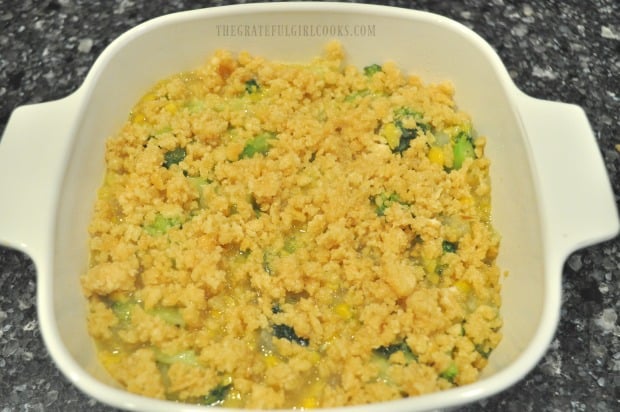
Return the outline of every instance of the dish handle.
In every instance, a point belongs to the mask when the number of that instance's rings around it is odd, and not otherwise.
[[[12,112],[0,141],[0,191],[2,198],[0,202],[0,244],[20,250],[28,254],[37,263],[40,253],[48,253],[55,219],[57,198],[72,135],[71,129],[76,118],[80,100],[77,92],[64,98],[49,102],[20,106]]]
[[[577,105],[536,99],[521,93],[518,101],[519,109],[525,129],[530,137],[530,146],[534,162],[534,172],[539,183],[538,187],[543,219],[547,235],[546,243],[550,252],[555,252],[560,264],[573,251],[617,236],[619,229],[618,213],[608,175],[597,143],[589,122],[583,109]]]

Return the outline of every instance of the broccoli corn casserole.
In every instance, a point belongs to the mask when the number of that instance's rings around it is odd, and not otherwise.
[[[275,62],[244,52],[216,51],[202,67],[167,78],[153,87],[133,108],[125,125],[106,142],[106,176],[99,190],[89,231],[90,266],[80,281],[89,303],[88,326],[103,367],[126,390],[151,397],[201,404],[248,408],[309,408],[362,404],[424,394],[474,382],[500,340],[500,271],[495,263],[500,239],[490,223],[489,161],[484,155],[485,138],[475,135],[470,117],[456,108],[450,83],[424,84],[419,77],[403,73],[394,62],[381,62],[360,69],[346,64],[341,44],[329,42],[323,54],[306,64]]]

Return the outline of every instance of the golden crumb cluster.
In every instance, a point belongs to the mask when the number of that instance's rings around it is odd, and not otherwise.
[[[484,156],[484,139],[474,135],[470,118],[456,108],[450,83],[424,85],[418,77],[406,75],[393,63],[372,64],[362,69],[346,65],[340,44],[330,42],[322,56],[305,65],[270,61],[245,53],[216,52],[203,67],[162,80],[135,105],[125,126],[106,143],[106,178],[99,192],[90,228],[90,267],[81,280],[89,304],[88,325],[101,361],[112,377],[131,392],[158,398],[210,405],[255,408],[309,408],[359,404],[419,395],[474,382],[500,339],[499,270],[495,264],[499,240],[490,223],[489,161]]]

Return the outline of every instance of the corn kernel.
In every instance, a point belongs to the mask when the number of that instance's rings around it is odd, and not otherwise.
[[[481,200],[477,205],[478,212],[480,216],[483,221],[490,221],[491,210],[491,206],[489,201],[487,200]]]
[[[134,124],[144,124],[146,121],[146,117],[143,113],[139,112],[135,112],[137,113],[131,113],[131,123]]]
[[[143,102],[147,102],[150,101],[155,100],[157,96],[154,93],[150,92],[143,96],[144,97],[140,100]]]
[[[312,364],[317,364],[321,359],[321,355],[319,352],[313,351],[309,353],[309,359]]]
[[[213,309],[209,311],[209,314],[211,318],[217,318],[221,317],[222,313],[221,311],[216,309]]]
[[[437,264],[437,260],[435,259],[424,259],[423,262],[423,266],[427,274],[431,274],[436,273]]]
[[[313,396],[309,396],[302,399],[300,406],[303,409],[313,409],[318,407],[318,403],[317,399]]]
[[[334,291],[336,291],[340,289],[340,284],[336,282],[329,282],[327,285],[328,288]]]
[[[118,364],[120,361],[122,357],[120,353],[121,352],[114,351],[116,352],[103,351],[98,353],[98,357],[101,363],[107,368],[108,368],[112,365]]]
[[[345,303],[339,303],[339,304],[335,306],[334,310],[337,315],[344,319],[349,319],[353,316],[352,315],[351,309],[349,305]]]
[[[430,148],[428,153],[428,157],[431,162],[440,166],[444,166],[444,156],[443,149],[440,147],[434,146]]]
[[[280,359],[276,356],[272,354],[266,354],[263,359],[266,367],[267,366],[269,368],[273,367],[279,364],[280,363]]]
[[[468,282],[463,280],[458,280],[460,281],[456,281],[454,285],[459,291],[465,294],[469,293],[471,290],[471,286]]]
[[[168,102],[164,107],[164,108],[167,112],[171,114],[175,114],[176,113],[178,108],[176,104],[172,102]]]
[[[389,123],[384,125],[381,131],[382,136],[385,138],[388,144],[392,149],[396,148],[399,144],[401,135],[402,135],[402,131],[393,123]]]

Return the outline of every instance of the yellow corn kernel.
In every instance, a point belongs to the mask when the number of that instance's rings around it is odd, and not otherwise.
[[[276,356],[272,354],[268,354],[264,356],[263,360],[264,362],[266,367],[270,368],[275,366],[279,364],[280,363],[280,359]]]
[[[489,201],[486,199],[484,199],[478,202],[477,206],[478,212],[482,220],[487,222],[490,221],[491,209],[491,205]]]
[[[313,409],[318,407],[318,403],[317,399],[313,396],[309,396],[302,399],[300,406],[303,409]]]
[[[461,280],[457,280],[454,285],[458,290],[464,294],[468,294],[471,290],[471,286],[467,281]]]
[[[334,311],[337,315],[344,319],[349,319],[352,317],[352,313],[351,309],[349,305],[343,302],[335,306]]]
[[[321,355],[319,352],[313,351],[309,353],[309,361],[313,364],[317,364],[321,359]]]
[[[167,112],[171,114],[175,114],[177,112],[178,108],[176,104],[172,102],[168,102],[164,107],[164,108]]]
[[[396,148],[399,144],[401,135],[402,135],[402,131],[393,123],[387,123],[382,127],[381,134],[386,140],[388,144],[392,149]]]
[[[100,361],[104,366],[104,367],[109,368],[113,365],[118,364],[121,360],[122,356],[121,356],[120,352],[116,351],[111,352],[109,351],[103,351],[99,352],[98,357]]]
[[[468,206],[473,204],[473,199],[470,197],[463,197],[459,199],[459,202],[464,206]]]
[[[427,278],[431,284],[436,285],[439,283],[440,278],[438,274],[434,272],[427,274]]]
[[[210,317],[215,319],[220,317],[222,316],[222,312],[221,311],[216,309],[213,309],[209,311],[209,313]]]
[[[431,162],[440,166],[444,166],[444,155],[442,147],[434,146],[430,148],[428,153],[428,157]]]
[[[157,96],[156,97],[155,93],[150,92],[148,93],[142,97],[141,101],[143,102],[147,102],[150,101],[155,100]]]
[[[134,112],[136,113],[131,113],[130,117],[132,125],[133,124],[144,124],[146,121],[146,117],[143,113],[139,112]]]
[[[427,274],[432,274],[436,273],[437,264],[437,260],[435,259],[423,259],[423,265],[424,269]]]
[[[328,282],[326,286],[330,289],[334,291],[336,291],[341,288],[340,283],[336,282]]]

